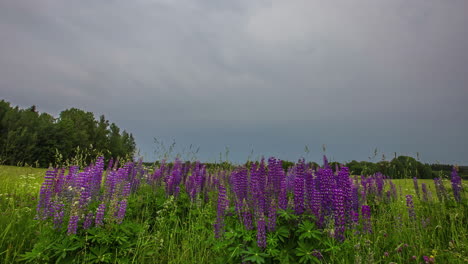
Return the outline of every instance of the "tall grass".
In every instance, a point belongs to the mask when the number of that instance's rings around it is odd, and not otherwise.
[[[13,262],[21,252],[29,251],[37,240],[37,233],[40,233],[41,226],[34,220],[38,193],[43,177],[45,170],[36,168],[26,167],[0,166],[0,262],[5,263]]]

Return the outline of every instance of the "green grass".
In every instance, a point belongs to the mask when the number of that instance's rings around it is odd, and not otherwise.
[[[5,263],[13,262],[18,256],[19,252],[24,252],[31,249],[37,237],[38,227],[37,222],[33,220],[35,215],[36,201],[45,170],[27,167],[0,166],[0,262]]]

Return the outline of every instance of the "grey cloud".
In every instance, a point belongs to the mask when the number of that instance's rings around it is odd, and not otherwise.
[[[365,159],[375,146],[382,145],[383,151],[427,152],[427,161],[444,160],[468,163],[466,138],[460,131],[467,131],[468,67],[468,19],[464,12],[468,9],[468,2],[462,0],[368,1],[300,1],[170,1],[166,0],[108,1],[7,1],[0,2],[0,95],[15,104],[26,105],[37,104],[42,111],[56,112],[74,106],[102,114],[135,134],[140,148],[147,153],[152,153],[152,137],[174,138],[182,144],[201,144],[202,159],[211,159],[227,145],[235,146],[232,153],[234,159],[245,159],[251,145],[258,144],[258,153],[277,153],[295,159],[306,144],[316,145],[317,153],[322,143],[335,144],[336,159]],[[442,149],[450,145],[451,152]]]

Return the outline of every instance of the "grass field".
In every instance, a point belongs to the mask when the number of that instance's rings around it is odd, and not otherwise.
[[[308,226],[309,218],[283,212],[278,213],[277,230],[267,233],[268,246],[264,249],[256,247],[258,237],[255,230],[246,230],[238,222],[231,192],[228,187],[229,206],[226,210],[224,222],[225,232],[221,238],[215,238],[213,228],[220,210],[218,189],[214,188],[207,192],[202,200],[192,200],[182,186],[178,196],[168,196],[164,187],[144,183],[128,197],[127,213],[122,223],[117,224],[110,221],[104,227],[78,231],[76,235],[67,235],[66,229],[55,230],[50,222],[35,220],[37,203],[46,170],[26,167],[0,166],[0,263],[30,262],[35,263],[235,263],[242,261],[254,263],[295,263],[300,261],[308,263],[468,263],[468,211],[466,191],[460,204],[448,198],[445,202],[438,201],[433,180],[418,180],[419,186],[424,182],[432,194],[431,202],[418,200],[412,179],[393,180],[397,188],[398,198],[392,202],[377,199],[368,203],[372,209],[372,232],[365,233],[359,228],[346,231],[346,241],[336,241],[330,233],[337,232],[336,229],[326,227],[319,230]],[[413,195],[415,215],[413,221],[408,212],[406,195]],[[289,231],[287,237],[295,244],[286,243],[280,234]],[[450,180],[444,180],[445,189],[451,190]],[[304,235],[312,230],[318,239]],[[218,172],[220,183],[226,175]],[[282,254],[291,258],[279,260]],[[463,183],[464,190],[468,189],[467,183]]]

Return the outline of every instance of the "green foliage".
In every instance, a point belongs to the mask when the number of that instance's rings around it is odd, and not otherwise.
[[[393,179],[410,178],[416,177],[422,179],[431,179],[438,176],[434,175],[431,165],[422,163],[411,157],[405,156],[399,156],[389,161],[380,161],[376,163],[365,161],[357,162],[359,161],[354,160],[345,164],[345,166],[349,168],[352,175],[370,175],[379,172]]]
[[[279,210],[278,214],[276,230],[267,233],[267,247],[263,249],[258,247],[257,243],[256,230],[246,230],[244,226],[240,224],[237,218],[233,217],[227,218],[227,230],[222,239],[216,241],[214,248],[220,255],[216,262],[223,263],[238,263],[242,262],[259,263],[320,263],[322,252],[326,252],[330,250],[328,245],[330,238],[323,232],[317,229],[311,219],[301,219],[291,210]]]
[[[11,165],[17,165],[34,164],[41,167],[47,167],[52,164],[68,161],[76,164],[77,156],[86,165],[99,155],[104,155],[107,160],[111,158],[133,156],[136,149],[135,141],[133,135],[119,129],[113,122],[111,126],[102,114],[99,121],[95,120],[93,113],[74,108],[65,110],[60,113],[59,118],[55,118],[46,113],[38,113],[35,106],[25,109],[21,109],[17,107],[11,107],[10,103],[0,100],[0,164]],[[61,154],[61,160],[56,160],[57,152]]]

